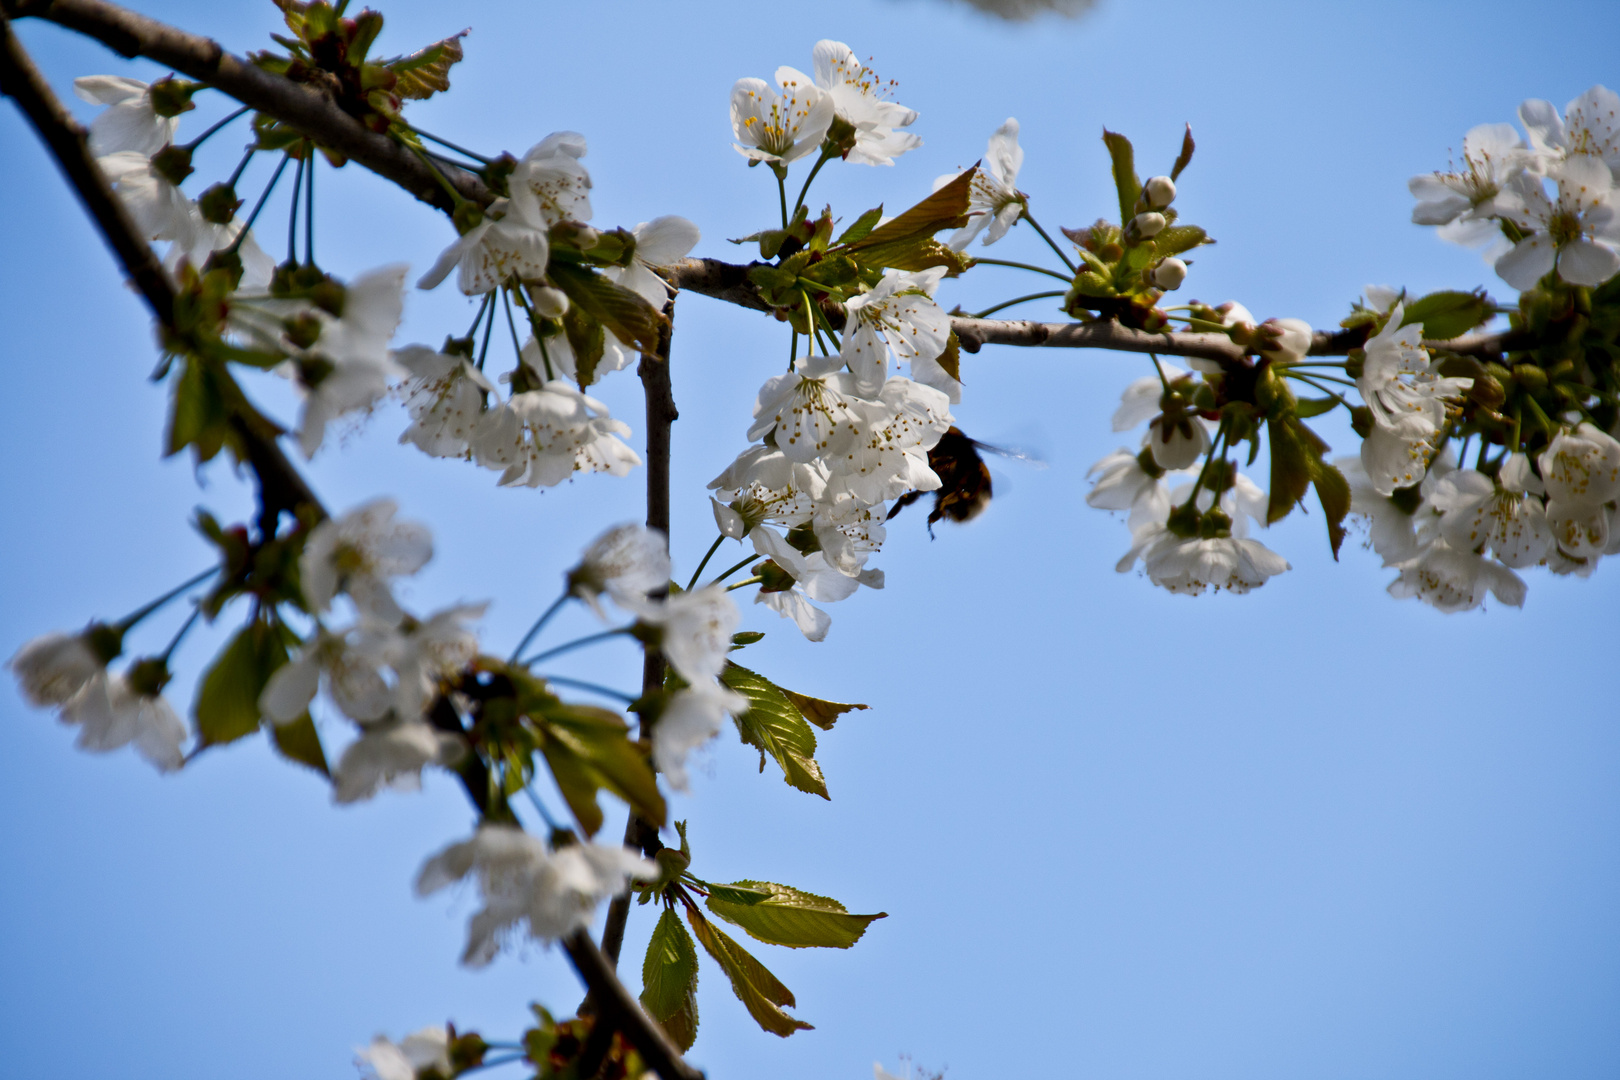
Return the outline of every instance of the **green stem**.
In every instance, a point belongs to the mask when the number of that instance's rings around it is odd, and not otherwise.
[[[511,653],[508,662],[514,663],[522,652],[541,631],[548,622],[567,601],[571,597],[570,593],[565,592],[554,601],[537,619]]]
[[[1048,291],[1022,296],[990,307],[972,316],[974,318],[984,318],[993,313],[1016,305],[1034,300],[1067,296],[1067,291]]]
[[[306,158],[299,158],[298,164],[293,183],[293,191],[289,211],[288,234],[288,262],[296,265],[297,261],[296,243],[299,201],[303,181],[306,162]]]
[[[786,170],[784,166],[773,165],[772,167],[778,181],[780,206],[782,222],[781,227],[785,230],[788,226],[789,219],[788,215],[785,191],[785,180]]]
[[[796,370],[797,350],[797,338],[799,335],[790,326],[790,355],[789,372]]]
[[[974,262],[978,264],[993,265],[1020,269],[1049,276],[1067,283],[1072,283],[1072,275],[1067,276],[1043,267],[1025,263],[986,257],[974,257]]]
[[[243,106],[229,114],[208,128],[194,139],[179,148],[189,151],[193,151],[207,139],[238,118],[251,110],[251,107]]]
[[[622,627],[582,637],[544,651],[519,662],[520,666],[530,667],[543,660],[595,643],[628,634],[629,627]]]
[[[1543,428],[1550,436],[1555,433],[1559,425],[1554,424],[1534,398],[1527,395],[1522,400],[1529,406]]]
[[[475,160],[487,165],[493,160],[489,157],[479,154],[418,128],[414,127],[411,129],[419,136],[439,144]]]
[[[536,676],[549,682],[597,693],[605,696],[612,697],[630,703],[637,700],[637,696],[595,683],[563,676],[548,674]]]
[[[1224,420],[1218,429],[1202,468],[1187,501],[1183,506],[1194,506],[1198,494],[1202,489],[1210,468],[1217,455],[1217,451],[1221,451],[1220,456],[1224,459],[1224,452],[1221,448],[1226,434],[1226,427]]]
[[[1327,387],[1321,385],[1308,375],[1296,372],[1285,371],[1283,373],[1285,377],[1289,377],[1303,382],[1315,389],[1335,399],[1347,408],[1353,408],[1346,399],[1340,394]]]
[[[201,606],[194,606],[191,613],[180,627],[158,659],[166,666],[170,658],[175,650],[195,623],[201,613]]]
[[[495,311],[492,303],[489,310],[489,314],[485,328],[483,341],[476,365],[479,371],[483,371],[492,336],[495,319]]]
[[[200,573],[133,612],[112,626],[121,632],[126,632],[145,618],[183,593],[208,579],[219,571],[219,567],[214,567]]]
[[[1070,271],[1071,275],[1079,273],[1077,267],[1031,215],[1026,204],[1021,214],[1022,219],[1027,220],[1042,238]]]
[[[271,179],[247,219],[237,237],[227,251],[227,254],[235,253],[245,237],[273,191],[290,158],[284,154],[282,159]]]
[[[1513,425],[1511,431],[1511,439],[1508,445],[1507,453],[1516,453],[1520,450],[1522,431],[1522,405],[1516,404],[1513,416]]]
[[[726,587],[726,591],[733,591],[747,587],[751,585],[761,583],[764,577],[756,575],[756,576],[740,581]]]
[[[512,314],[509,292],[501,289],[502,300],[514,348],[514,355],[521,361],[521,345],[515,327],[515,320]]]
[[[803,206],[807,194],[812,182],[825,163],[833,156],[824,149],[808,175],[794,206],[794,214],[796,215],[799,208]],[[786,225],[786,220],[784,220],[784,228]]]
[[[314,230],[314,192],[315,174],[318,162],[316,154],[312,145],[308,159],[308,166],[305,187],[305,251],[307,265],[315,266],[313,242]]]
[[[555,831],[560,827],[534,791],[531,784],[525,786],[524,790],[530,801],[546,824],[551,830]],[[487,1044],[493,1046],[498,1044]]]
[[[242,174],[257,152],[257,146],[249,146],[226,182],[226,186],[234,190]]]
[[[711,587],[725,581],[731,574],[764,557],[754,552],[733,566],[729,568],[710,581],[706,587]]]
[[[439,184],[451,198],[454,206],[458,208],[466,201],[455,187],[449,181],[431,158],[421,147],[408,140],[399,139],[433,174]]]
[[[1331,382],[1354,388],[1358,385],[1353,381],[1319,373],[1312,373],[1309,377],[1327,382]],[[1286,374],[1288,370],[1293,365],[1278,365],[1279,369]]]
[[[1160,361],[1156,354],[1150,353],[1150,359],[1154,366],[1164,391],[1168,395],[1172,393],[1171,388]]]
[[[720,534],[715,540],[701,560],[686,586],[686,591],[692,591],[696,584],[702,572],[706,567],[711,559],[726,538],[724,534]]]
[[[493,292],[484,294],[475,315],[475,319],[464,336],[471,339],[475,334],[486,313],[488,306],[493,300]]]

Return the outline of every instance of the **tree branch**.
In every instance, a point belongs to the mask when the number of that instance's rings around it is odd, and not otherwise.
[[[16,18],[35,16],[98,40],[125,57],[145,57],[218,89],[241,102],[290,125],[314,139],[321,146],[340,153],[405,189],[418,199],[450,212],[454,205],[431,168],[395,140],[372,131],[341,110],[330,97],[316,89],[267,72],[226,51],[216,42],[100,0],[0,0],[6,14]],[[462,197],[486,206],[495,197],[478,177],[445,164],[443,171]]]

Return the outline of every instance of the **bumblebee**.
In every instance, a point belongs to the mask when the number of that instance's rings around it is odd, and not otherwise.
[[[933,537],[933,525],[944,518],[962,524],[982,514],[991,501],[993,491],[992,476],[979,451],[1004,452],[969,437],[953,426],[944,433],[936,445],[928,451],[929,465],[940,478],[941,486],[933,492],[934,505],[927,519],[929,534]],[[913,491],[899,497],[887,516],[890,520],[907,506],[921,499],[927,492]]]

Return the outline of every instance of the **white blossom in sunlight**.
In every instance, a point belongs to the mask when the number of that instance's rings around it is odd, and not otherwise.
[[[799,362],[797,370],[767,379],[759,392],[754,410],[754,421],[746,435],[751,441],[771,435],[776,446],[790,461],[805,463],[824,455],[839,455],[854,437],[856,425],[851,403],[858,398],[855,375],[843,372],[841,357],[812,357]]]
[[[187,240],[176,239],[164,257],[163,265],[173,276],[183,259],[200,271],[213,253],[230,249],[234,244],[242,265],[242,275],[238,284],[240,290],[250,292],[266,291],[271,283],[275,266],[274,260],[261,248],[251,230],[236,244],[244,223],[238,220],[223,225],[203,220],[200,211],[192,204],[193,220]]]
[[[790,588],[762,588],[756,595],[755,602],[765,604],[784,617],[791,618],[809,641],[824,640],[830,625],[831,617],[811,604],[811,600],[827,603],[842,600],[853,594],[862,582],[859,577],[848,575],[828,562],[823,552],[818,551],[806,556],[794,549],[781,535],[770,529],[756,529],[750,534],[756,551],[773,562],[794,581]]]
[[[837,116],[855,128],[855,143],[845,156],[845,160],[872,165],[893,165],[895,157],[923,144],[919,136],[897,130],[916,122],[917,112],[885,98],[895,84],[884,84],[844,43],[822,39],[813,48],[814,83],[830,100]],[[789,67],[777,71],[777,82],[784,87],[795,85],[803,76]]]
[[[97,159],[97,164],[127,209],[134,224],[145,239],[173,241],[187,248],[193,245],[202,220],[189,198],[176,186],[154,168],[148,155],[135,151],[118,151]]]
[[[532,196],[520,195],[511,199],[497,199],[483,211],[483,219],[445,249],[432,266],[416,283],[417,289],[432,290],[454,269],[458,272],[458,287],[465,295],[479,295],[493,291],[503,282],[514,278],[520,281],[543,281],[549,260],[549,238],[537,202]]]
[[[1526,586],[1518,576],[1498,562],[1470,551],[1459,551],[1451,547],[1442,536],[1425,546],[1418,555],[1400,564],[1400,575],[1387,589],[1396,598],[1415,597],[1445,613],[1454,613],[1474,609],[1483,602],[1487,592],[1508,606],[1523,607]]]
[[[308,538],[300,563],[303,590],[313,612],[327,612],[337,592],[346,592],[362,612],[391,625],[397,624],[404,615],[392,596],[391,579],[416,573],[432,556],[431,534],[423,525],[395,520],[398,505],[390,498],[380,498],[316,526]]]
[[[661,630],[659,648],[676,672],[691,685],[715,679],[723,669],[731,646],[731,638],[741,621],[741,614],[723,587],[713,585],[698,589],[674,593],[662,601],[627,596],[622,605],[636,613],[642,622]]]
[[[826,465],[820,460],[804,463],[792,461],[776,447],[760,445],[744,450],[708,487],[718,491],[732,505],[726,509],[738,516],[742,526],[733,538],[739,538],[761,521],[771,521],[789,527],[803,524],[812,518],[826,491],[828,476]],[[716,516],[722,532],[731,534]]]
[[[1189,374],[1173,364],[1161,362],[1162,378],[1158,375],[1148,376],[1132,381],[1122,393],[1120,406],[1116,410],[1111,419],[1112,430],[1119,432],[1129,430],[1161,413],[1165,383],[1175,384]]]
[[[731,92],[730,115],[736,141],[735,149],[752,162],[762,161],[777,166],[784,166],[818,149],[835,115],[834,101],[808,78],[795,72],[792,85],[782,85],[780,93],[762,80],[755,78],[738,79]]]
[[[467,750],[459,736],[437,730],[420,719],[387,721],[369,728],[346,748],[332,774],[334,800],[342,805],[369,799],[385,787],[401,791],[419,790],[421,769],[430,764],[453,765]]]
[[[1374,426],[1362,442],[1361,457],[1366,475],[1383,496],[1421,481],[1434,450],[1433,441],[1444,424],[1451,405],[1472,386],[1472,378],[1439,377],[1431,369],[1430,355],[1422,345],[1422,324],[1402,325],[1404,306],[1396,302],[1383,328],[1366,343],[1363,370],[1356,387],[1372,413]]]
[[[545,943],[587,927],[598,904],[624,889],[631,879],[652,880],[658,876],[657,866],[626,849],[581,842],[549,851],[541,840],[510,825],[484,824],[469,839],[448,846],[425,862],[414,884],[418,896],[426,896],[469,877],[476,882],[484,906],[469,919],[467,944],[461,962],[470,967],[485,967],[504,946],[524,936]]]
[[[686,759],[689,753],[718,734],[727,716],[739,715],[748,709],[749,703],[746,697],[709,680],[696,683],[673,693],[653,728],[653,760],[673,789],[684,792],[688,790]]]
[[[1009,118],[990,136],[983,165],[975,174],[969,189],[968,223],[950,237],[946,243],[952,250],[963,251],[976,236],[988,229],[982,244],[987,247],[999,240],[1017,223],[1027,204],[1027,199],[1015,186],[1025,155],[1018,142],[1020,127],[1016,118]],[[934,186],[935,191],[955,179],[960,174],[947,174],[936,179]]]
[[[927,453],[952,426],[948,395],[937,389],[896,375],[886,381],[876,400],[860,400],[850,403],[850,437],[836,453],[829,451],[822,457],[831,476],[825,494],[835,500],[849,494],[863,506],[874,506],[912,490],[925,491],[938,489],[941,482],[928,463]]]
[[[172,143],[180,118],[158,116],[153,107],[149,84],[127,77],[100,75],[74,79],[74,94],[88,103],[108,106],[90,122],[89,143],[91,154],[99,158],[115,153],[129,151],[150,157]]]
[[[887,381],[890,350],[898,360],[911,363],[914,379],[945,392],[953,403],[960,400],[960,384],[936,363],[945,349],[950,332],[950,318],[932,297],[946,270],[940,266],[921,271],[907,272],[889,269],[871,290],[850,298],[845,305],[848,315],[840,355],[856,378],[855,393],[872,398]]]
[[[453,1070],[449,1055],[449,1032],[444,1025],[436,1025],[423,1028],[396,1043],[382,1035],[378,1034],[366,1048],[356,1048],[356,1065],[363,1069],[370,1080],[416,1080],[420,1071],[436,1070],[440,1077],[449,1077]]]
[[[1384,566],[1391,567],[1414,557],[1421,550],[1416,531],[1419,520],[1416,515],[1400,508],[1368,475],[1360,457],[1341,457],[1332,462],[1346,478],[1351,492],[1351,514],[1364,520],[1368,529],[1367,542],[1382,559]],[[1438,461],[1423,482],[1427,487],[1440,471]],[[1419,511],[1428,516],[1431,509],[1425,502]]]
[[[96,676],[104,673],[106,662],[93,648],[87,635],[52,632],[33,639],[22,645],[6,664],[14,674],[26,698],[37,708],[65,704]]]
[[[259,698],[260,711],[272,724],[283,725],[299,720],[307,711],[324,684],[328,696],[346,718],[361,722],[378,721],[386,715],[394,702],[393,690],[383,673],[398,650],[398,629],[390,622],[367,621],[355,627],[335,631],[319,628],[303,645],[298,656],[274,671]]]
[[[1620,180],[1620,95],[1598,84],[1568,103],[1563,118],[1549,101],[1530,99],[1521,104],[1519,114],[1538,159],[1536,163],[1538,171],[1547,172],[1573,157],[1588,156],[1606,164]]]
[[[1286,560],[1256,540],[1231,536],[1211,539],[1167,537],[1145,554],[1144,565],[1150,580],[1171,592],[1198,595],[1209,589],[1241,594],[1264,585],[1268,579],[1292,568]]]
[[[186,725],[162,694],[148,694],[134,688],[126,676],[103,671],[93,676],[60,710],[63,723],[80,727],[77,747],[93,752],[107,752],[133,743],[140,755],[163,772],[179,769],[183,763],[182,744],[187,736]]]
[[[482,372],[462,357],[443,354],[423,345],[411,345],[394,352],[395,361],[409,374],[400,388],[412,421],[400,435],[399,442],[413,444],[431,457],[468,458],[473,433],[482,416],[486,396],[495,394],[495,387]]]
[[[1492,478],[1472,469],[1461,469],[1452,472],[1441,480],[1432,498],[1432,506],[1441,513],[1439,526],[1441,535],[1450,547],[1459,552],[1483,552],[1487,547],[1497,560],[1512,569],[1539,565],[1553,542],[1541,500],[1523,491],[1511,491]]]
[[[1121,448],[1095,463],[1086,475],[1098,477],[1086,498],[1087,505],[1100,509],[1129,512],[1128,526],[1133,532],[1146,522],[1156,519],[1163,521],[1169,510],[1169,491],[1161,479],[1166,473],[1155,461],[1153,471],[1148,471],[1140,455]]]
[[[525,339],[520,352],[520,361],[543,384],[560,378],[577,382],[579,378],[578,361],[566,333],[555,333],[542,340],[531,334]],[[638,351],[624,345],[612,332],[604,328],[603,351],[594,368],[595,381],[610,372],[623,370],[639,357]]]
[[[630,266],[605,268],[605,276],[637,293],[657,310],[662,310],[669,299],[669,286],[653,270],[670,267],[684,259],[701,238],[699,227],[685,218],[673,214],[636,225],[631,231],[635,241],[635,250]]]
[[[1448,227],[1452,232],[1441,231],[1442,238],[1468,244],[1473,236],[1467,225],[1482,225],[1486,232],[1498,232],[1489,219],[1495,216],[1495,201],[1510,180],[1524,171],[1532,162],[1532,155],[1515,129],[1509,124],[1483,124],[1473,128],[1464,136],[1462,169],[1455,172],[1434,172],[1413,177],[1408,184],[1411,194],[1418,200],[1410,218],[1415,224]]]
[[[562,380],[552,380],[536,390],[513,395],[508,401],[487,411],[476,431],[471,445],[477,462],[485,467],[505,470],[499,482],[503,486],[555,486],[578,472],[603,472],[622,477],[641,460],[620,438],[630,433],[629,426],[609,416],[605,405]]]
[[[405,265],[385,267],[358,276],[344,290],[340,316],[312,306],[303,306],[301,317],[316,319],[320,325],[318,337],[306,350],[285,337],[280,345],[293,358],[276,369],[290,378],[303,397],[299,435],[300,450],[309,459],[323,443],[327,424],[343,414],[368,408],[387,394],[390,381],[398,372],[388,345],[402,317]]]
[[[1495,262],[1496,273],[1516,289],[1528,290],[1556,267],[1560,278],[1574,285],[1597,286],[1620,271],[1620,215],[1616,215],[1614,179],[1608,166],[1596,157],[1585,154],[1571,157],[1553,167],[1548,176],[1557,187],[1557,201],[1549,199],[1540,179],[1527,174],[1517,177],[1498,201],[1499,215],[1515,223],[1528,234]]]
[[[586,222],[594,215],[589,196],[592,185],[588,172],[579,161],[587,153],[585,137],[579,133],[564,131],[549,135],[525,154],[512,174],[509,184],[515,203],[531,197],[539,219],[546,227],[564,221]]]
[[[1178,411],[1174,414],[1166,413],[1155,416],[1149,425],[1144,442],[1158,466],[1168,472],[1187,468],[1206,454],[1212,448],[1207,422],[1197,415]]]
[[[1606,554],[1620,536],[1611,535],[1614,512],[1608,504],[1620,497],[1620,442],[1587,422],[1559,433],[1541,455],[1538,464],[1547,496],[1547,523],[1561,553],[1572,560],[1595,563],[1596,557]]]
[[[1306,321],[1295,318],[1271,318],[1258,325],[1256,344],[1260,355],[1277,363],[1296,363],[1307,355],[1313,341],[1313,330]]]
[[[476,632],[462,624],[483,617],[488,604],[452,605],[420,620],[407,618],[391,642],[394,648],[387,658],[396,675],[393,705],[395,717],[410,719],[424,715],[447,681],[462,672],[478,655],[478,638]]]
[[[641,599],[651,592],[668,584],[671,570],[665,533],[637,523],[626,523],[611,528],[596,538],[585,550],[581,562],[566,576],[570,594],[588,603],[598,615],[605,618],[598,599],[604,591],[618,603],[622,598]]]

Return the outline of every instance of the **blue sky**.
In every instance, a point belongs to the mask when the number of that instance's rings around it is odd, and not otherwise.
[[[990,349],[965,360],[960,425],[976,437],[1036,451],[1051,467],[999,466],[1003,492],[983,519],[929,539],[915,510],[897,519],[881,558],[889,586],[834,606],[830,639],[812,646],[766,609],[746,607],[746,626],[769,634],[745,659],[786,686],[873,705],[820,738],[831,803],[791,790],[727,734],[702,758],[673,815],[689,819],[700,875],[774,879],[889,914],[849,953],[757,948],[817,1028],[782,1041],[754,1028],[717,971],[703,971],[695,1062],[715,1077],[853,1078],[904,1053],[959,1080],[1017,1074],[1121,1078],[1606,1078],[1620,1069],[1620,740],[1613,688],[1618,577],[1610,566],[1585,583],[1530,571],[1528,605],[1449,617],[1384,594],[1390,573],[1354,542],[1333,562],[1317,514],[1292,517],[1264,537],[1294,568],[1250,597],[1175,598],[1111,567],[1129,541],[1123,523],[1082,505],[1089,464],[1120,444],[1107,419],[1141,359],[1105,353]],[[471,25],[453,94],[412,108],[419,124],[475,147],[521,150],[558,128],[589,135],[597,222],[614,226],[679,212],[702,226],[701,254],[743,257],[724,240],[773,223],[774,185],[730,150],[725,101],[732,80],[808,63],[817,38],[843,39],[898,83],[926,144],[892,169],[828,168],[815,196],[843,216],[920,199],[935,176],[974,161],[1005,116],[1022,121],[1027,162],[1019,183],[1046,227],[1087,224],[1113,204],[1100,128],[1130,134],[1147,171],[1168,166],[1187,121],[1200,142],[1177,206],[1220,241],[1200,253],[1183,294],[1331,326],[1365,283],[1509,290],[1475,257],[1410,224],[1406,177],[1444,165],[1472,124],[1510,120],[1524,97],[1564,102],[1613,71],[1620,10],[1608,2],[1508,3],[1102,3],[1086,19],[1007,26],[928,0],[678,5],[627,1],[586,7],[528,3],[391,4],[381,50],[398,53]],[[536,949],[474,974],[454,965],[471,899],[415,901],[408,886],[420,860],[470,827],[465,800],[445,779],[348,809],[253,738],[162,779],[126,752],[94,759],[6,688],[0,702],[0,1041],[17,1076],[348,1077],[351,1046],[446,1019],[510,1038],[534,999],[567,1013],[581,993],[562,957]],[[0,110],[10,197],[0,215],[6,373],[16,411],[0,433],[0,653],[43,631],[125,613],[208,563],[186,519],[198,505],[234,520],[249,502],[229,468],[158,459],[166,394],[145,380],[155,358],[147,318],[30,132],[10,107]],[[496,490],[492,475],[397,446],[401,415],[387,408],[316,457],[309,474],[333,507],[388,493],[434,530],[438,555],[409,595],[418,606],[491,598],[485,641],[502,652],[550,599],[579,548],[606,525],[639,516],[640,478],[587,477],[548,492]],[[757,385],[780,366],[780,326],[696,295],[677,305],[674,555],[687,573],[714,535],[703,486],[741,447]],[[444,220],[353,167],[320,175],[321,261],[342,275],[401,259],[423,269],[452,235]],[[43,24],[19,30],[62,95],[77,74],[162,74]],[[142,8],[242,51],[265,44],[272,6],[196,2]],[[471,318],[465,299],[446,288],[409,297],[400,340],[436,342]],[[971,309],[1036,287],[987,267],[941,294]],[[640,667],[627,647],[581,653],[576,676],[626,686]],[[639,387],[620,374],[599,395],[638,428]],[[188,686],[222,633],[187,642],[176,687]],[[633,974],[652,919],[634,912],[624,966]],[[198,179],[226,172],[236,153],[223,135]],[[1019,229],[996,255],[1041,258]],[[268,380],[253,390],[287,417],[291,399]],[[261,236],[280,258],[278,199]],[[1350,432],[1325,422],[1328,441],[1351,450]],[[593,624],[574,612],[556,637]]]

